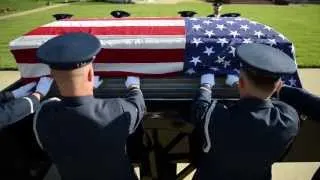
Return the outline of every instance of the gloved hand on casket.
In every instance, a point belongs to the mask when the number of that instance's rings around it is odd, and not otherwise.
[[[136,88],[140,88],[140,78],[136,76],[128,76],[126,80],[125,85],[127,89]]]
[[[234,74],[228,74],[226,79],[225,84],[231,87],[236,87],[238,84],[239,80],[239,76]]]
[[[99,78],[101,77],[99,76],[94,76],[94,85],[93,83],[94,88],[98,88],[103,82],[103,80]]]
[[[214,74],[206,73],[208,74],[203,74],[201,77],[200,82],[201,86],[209,86],[207,87],[211,89],[215,84],[215,78]]]
[[[30,95],[33,92],[31,91],[36,85],[36,83],[34,82],[30,83],[29,83],[17,89],[12,91],[12,93],[15,99]]]
[[[53,80],[52,78],[48,77],[41,77],[37,85],[35,93],[36,92],[37,92],[41,94],[42,96],[46,96],[48,93],[51,87]]]

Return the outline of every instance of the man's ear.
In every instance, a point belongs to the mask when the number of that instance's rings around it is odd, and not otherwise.
[[[91,67],[90,65],[88,73],[88,77],[87,77],[89,82],[93,82],[94,78],[94,73],[92,65]]]

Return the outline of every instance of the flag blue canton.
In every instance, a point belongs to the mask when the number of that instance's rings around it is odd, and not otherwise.
[[[235,18],[233,17],[227,17],[225,18],[185,18],[186,28],[186,44],[185,55],[184,70],[185,74],[192,76],[198,76],[204,73],[213,73],[216,75],[239,74],[239,69],[240,65],[239,60],[236,56],[236,49],[239,45],[249,43],[259,43],[268,45],[279,49],[288,55],[293,59],[295,59],[295,50],[293,44],[282,34],[277,32],[272,28],[266,25],[240,17]],[[298,87],[302,87],[297,72],[295,75],[289,76],[283,76],[282,79],[287,85]]]

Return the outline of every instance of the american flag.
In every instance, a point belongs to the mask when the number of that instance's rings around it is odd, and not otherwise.
[[[244,18],[123,18],[119,19],[101,18],[99,19],[71,19],[53,22],[39,27],[14,40],[10,44],[10,49],[16,60],[21,76],[24,80],[28,80],[37,78],[41,76],[49,75],[50,72],[48,66],[38,62],[36,58],[36,51],[38,47],[48,40],[56,36],[69,32],[86,32],[95,35],[100,41],[102,45],[102,49],[94,62],[95,74],[105,77],[116,77],[130,75],[137,75],[146,77],[168,77],[183,74],[187,77],[200,75],[206,71],[211,71],[218,75],[234,74],[239,72],[239,64],[238,60],[235,56],[235,48],[241,44],[254,42],[267,44],[271,46],[279,48],[294,59],[294,47],[292,43],[288,41],[286,37],[275,31],[270,27]],[[293,86],[301,86],[298,74],[293,75],[295,76],[283,77],[286,83]]]
[[[240,17],[235,18],[233,17],[226,17],[222,18],[191,18],[185,19],[186,25],[186,37],[187,41],[185,54],[186,54],[184,70],[188,75],[197,75],[208,72],[212,72],[216,75],[238,74],[240,65],[239,60],[236,55],[236,48],[242,44],[255,43],[265,44],[279,49],[295,60],[295,52],[294,45],[282,34],[277,32],[269,26]],[[285,83],[291,86],[297,86],[302,87],[297,73],[292,76],[283,76],[282,79]]]

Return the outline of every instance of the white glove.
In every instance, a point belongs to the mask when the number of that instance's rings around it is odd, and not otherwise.
[[[103,82],[102,78],[101,80],[99,76],[94,76],[94,85],[93,83],[94,88],[98,88]]]
[[[215,85],[215,78],[214,74],[209,74],[210,73],[206,74],[204,74],[201,76],[201,80],[200,84],[202,85],[205,84],[211,85],[209,86],[212,87]]]
[[[234,83],[238,83],[239,79],[240,78],[236,75],[232,74],[228,74],[226,79],[225,84],[231,87],[232,87],[236,84]]]
[[[36,92],[40,93],[42,96],[46,96],[48,93],[50,89],[51,85],[53,81],[53,79],[49,77],[41,77],[36,88]]]
[[[27,84],[13,91],[12,92],[12,93],[14,97],[15,98],[19,98],[30,95],[33,92],[31,91],[36,85],[36,83],[34,82]]]
[[[135,87],[136,87],[140,88],[140,78],[135,76],[128,76],[125,83],[126,88]]]

